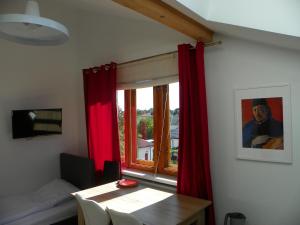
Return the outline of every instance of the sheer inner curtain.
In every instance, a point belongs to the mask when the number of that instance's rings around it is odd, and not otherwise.
[[[207,108],[206,99],[205,77],[204,64],[204,45],[199,42],[193,50],[189,44],[178,45],[179,77],[180,101],[179,138],[179,147],[177,187],[177,192],[183,194],[206,199],[213,201],[210,170],[208,132]],[[206,224],[215,225],[214,209],[212,205],[206,212]]]
[[[85,100],[86,118],[87,134],[89,158],[94,159],[96,171],[103,171],[104,163],[105,160],[116,161],[120,163],[120,154],[118,130],[116,94],[116,64],[114,63],[109,64],[83,70],[84,88]]]

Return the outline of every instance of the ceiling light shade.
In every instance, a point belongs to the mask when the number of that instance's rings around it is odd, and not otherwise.
[[[48,18],[40,17],[38,2],[31,0],[27,1],[25,14],[0,14],[0,37],[10,41],[13,41],[19,43],[31,45],[56,45],[61,44],[67,41],[69,37],[69,33],[66,27],[62,24]]]

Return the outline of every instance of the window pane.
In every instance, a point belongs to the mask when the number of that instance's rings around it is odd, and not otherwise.
[[[177,166],[178,162],[178,154],[179,134],[179,82],[175,83],[169,84],[169,92],[170,112],[170,134],[171,144],[170,157],[169,164],[172,166]]]
[[[146,160],[153,161],[153,151],[154,147],[153,138],[153,88],[152,87],[148,88],[142,88],[136,90],[136,97],[137,119],[137,150],[136,159],[141,160]]]
[[[124,91],[122,90],[118,90],[117,93],[117,97],[118,115],[118,121],[119,133],[120,147],[121,159],[121,163],[124,164],[125,162],[125,150],[124,133]]]

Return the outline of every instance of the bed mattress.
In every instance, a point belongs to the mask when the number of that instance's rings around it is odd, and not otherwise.
[[[76,215],[77,213],[77,204],[75,199],[72,199],[55,207],[39,212],[32,214],[10,223],[4,224],[7,225],[48,225],[68,218]]]

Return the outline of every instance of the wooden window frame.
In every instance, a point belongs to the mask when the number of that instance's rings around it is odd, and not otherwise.
[[[153,129],[154,133],[153,137],[154,137],[153,161],[143,160],[137,160],[137,128],[136,119],[137,115],[136,110],[136,90],[134,89],[124,91],[124,98],[125,108],[124,113],[125,157],[125,167],[149,172],[154,173],[165,174],[173,176],[177,176],[177,166],[173,166],[169,165],[170,151],[170,124],[169,119],[170,113],[169,106],[168,85],[159,86],[153,87],[153,120],[154,125]],[[161,148],[160,152],[156,149],[160,149]],[[165,113],[163,116],[163,111]],[[165,108],[162,106],[165,105]],[[164,127],[161,125],[164,124]]]

